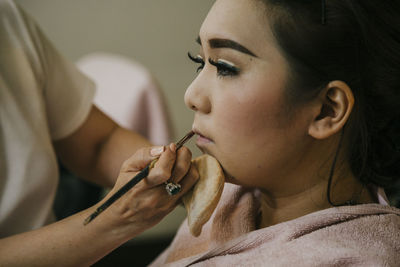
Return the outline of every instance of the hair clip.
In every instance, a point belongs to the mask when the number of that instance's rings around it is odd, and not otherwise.
[[[326,23],[326,0],[321,0],[321,21],[322,25],[325,25]]]

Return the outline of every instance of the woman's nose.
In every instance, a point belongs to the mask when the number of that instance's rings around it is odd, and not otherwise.
[[[185,93],[184,100],[187,107],[193,110],[198,112],[207,113],[211,112],[211,106],[210,97],[208,94],[208,90],[202,87],[201,86],[201,82],[198,78],[200,77],[198,76],[187,89]]]

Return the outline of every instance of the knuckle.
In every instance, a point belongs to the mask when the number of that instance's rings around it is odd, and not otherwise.
[[[186,160],[188,159],[190,160],[192,156],[192,152],[186,147],[183,146],[179,151],[179,156],[183,156]]]
[[[166,148],[162,155],[165,157],[169,159],[173,159],[175,156],[175,154],[168,148],[167,150]]]
[[[178,158],[175,164],[175,170],[176,168],[179,172],[186,173],[187,173],[190,167],[191,163],[191,157],[192,157],[191,153],[189,149],[185,148],[185,150],[183,150],[181,154],[178,155]]]
[[[128,158],[127,160],[126,160],[122,163],[121,170],[124,171],[128,170],[130,165],[130,162]]]
[[[176,171],[180,173],[187,173],[189,170],[190,166],[190,162],[182,161],[178,161],[175,166]]]
[[[155,169],[155,171],[154,176],[159,179],[162,180],[166,180],[170,178],[171,174],[168,170],[162,168],[159,168]]]

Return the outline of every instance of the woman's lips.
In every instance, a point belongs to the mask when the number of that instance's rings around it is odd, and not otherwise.
[[[198,135],[196,142],[196,144],[200,146],[205,145],[213,142],[212,141],[212,140],[204,136],[200,135]]]
[[[199,131],[195,130],[194,131],[197,135],[196,144],[199,146],[203,146],[209,144],[213,142],[214,141],[209,138],[201,134]]]

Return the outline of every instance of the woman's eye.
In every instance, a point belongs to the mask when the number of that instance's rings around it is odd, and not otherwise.
[[[209,63],[217,68],[217,74],[219,77],[234,76],[238,75],[240,70],[240,69],[235,66],[231,63],[224,60],[220,59],[216,61],[209,59],[208,61]],[[202,70],[205,66],[205,62],[203,58],[199,55],[195,56],[191,55],[189,51],[188,54],[189,59],[198,64],[200,64],[196,71],[198,72]]]
[[[203,59],[202,59],[200,55],[198,55],[195,57],[190,54],[190,52],[188,52],[188,55],[189,59],[198,64],[199,64],[201,65],[197,68],[196,72],[197,72],[201,71],[204,67],[205,63]]]
[[[231,63],[227,62],[223,60],[219,60],[215,61],[211,59],[208,59],[209,63],[217,68],[217,75],[221,77],[231,76],[235,76],[238,75],[240,70]]]

